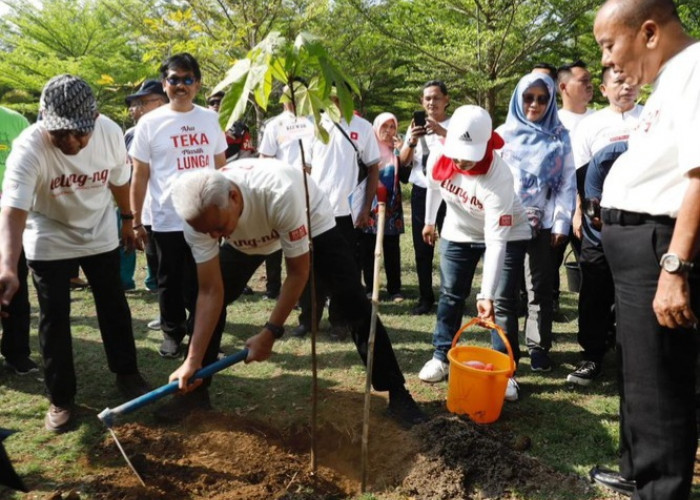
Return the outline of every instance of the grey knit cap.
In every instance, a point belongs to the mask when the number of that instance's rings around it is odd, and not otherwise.
[[[97,107],[95,98],[89,85],[83,79],[67,74],[62,74],[54,77],[48,81],[43,90],[40,98],[41,122],[45,129],[50,131],[59,130],[75,130],[81,132],[90,132],[94,130]]]

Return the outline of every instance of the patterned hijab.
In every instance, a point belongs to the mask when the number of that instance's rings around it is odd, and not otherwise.
[[[568,131],[559,120],[556,105],[556,93],[553,80],[547,75],[542,73],[530,73],[521,78],[511,98],[507,119],[500,131],[505,143],[501,155],[511,166],[521,170],[520,181],[520,192],[521,198],[548,187],[556,191],[561,184],[564,160],[571,151],[571,145]],[[523,96],[532,86],[543,86],[549,92],[549,100],[545,114],[539,121],[533,122],[527,119],[523,107]]]

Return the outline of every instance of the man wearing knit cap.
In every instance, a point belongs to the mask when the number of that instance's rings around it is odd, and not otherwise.
[[[149,387],[138,371],[130,311],[119,278],[119,238],[115,231],[116,217],[112,207],[113,199],[119,207],[123,221],[122,244],[129,248],[135,247],[128,194],[129,168],[121,129],[112,120],[98,114],[94,95],[86,82],[76,76],[60,75],[49,80],[41,94],[40,109],[43,119],[25,130],[15,141],[7,163],[0,214],[0,302],[7,305],[18,288],[17,265],[23,243],[29,268],[32,272],[40,306],[39,333],[47,393],[51,403],[45,419],[45,428],[59,433],[70,428],[76,392],[76,376],[73,362],[70,322],[70,279],[76,265],[80,265],[90,283],[109,369],[116,374],[116,385],[125,398],[133,398],[148,391]]]

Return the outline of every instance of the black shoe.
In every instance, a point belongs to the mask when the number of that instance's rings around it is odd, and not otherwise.
[[[410,428],[415,425],[428,421],[428,417],[419,407],[409,392],[403,386],[400,390],[390,391],[389,402],[387,409],[387,414],[400,424],[403,428]]]
[[[411,315],[423,315],[430,314],[432,309],[432,303],[420,302],[411,310]]]
[[[116,379],[116,386],[125,398],[131,400],[136,398],[151,391],[152,389],[148,382],[144,379],[140,373],[137,372],[132,374],[117,374]]]
[[[631,497],[633,495],[636,485],[635,481],[626,479],[621,476],[619,472],[594,466],[589,473],[591,481],[623,495]]]
[[[346,340],[349,334],[349,327],[346,325],[332,325],[330,331],[329,336],[331,340],[338,341],[342,341]]]
[[[241,293],[243,294],[241,295],[253,295],[254,293],[254,291],[250,287],[246,285],[243,289]]]
[[[531,366],[531,370],[537,372],[548,372],[552,370],[552,363],[546,351],[539,349],[535,349],[530,352]]]
[[[567,377],[567,382],[577,384],[583,386],[588,386],[593,380],[599,376],[602,370],[602,363],[588,360],[583,360],[578,366],[574,372],[570,373]]]
[[[51,403],[44,420],[45,428],[51,432],[60,433],[64,432],[70,429],[72,422],[72,405],[57,406]]]
[[[309,332],[310,334],[310,328],[302,324],[300,324],[290,332],[290,335],[294,337],[301,338],[305,337]]]
[[[159,349],[159,353],[161,357],[165,358],[174,359],[179,357],[180,351],[180,343],[168,335],[163,332],[163,341]]]
[[[4,364],[6,368],[12,371],[16,374],[21,376],[40,371],[38,365],[32,360],[28,357],[24,358],[21,358],[14,361],[5,360]]]
[[[193,412],[198,411],[207,411],[212,409],[208,389],[200,387],[189,393],[182,395],[176,395],[168,402],[164,404],[153,413],[155,419],[159,422],[165,424],[176,424],[183,420]]]

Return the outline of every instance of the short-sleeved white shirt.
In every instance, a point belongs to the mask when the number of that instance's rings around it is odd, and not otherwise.
[[[564,126],[569,132],[571,137],[573,138],[575,132],[576,132],[579,125],[585,118],[593,114],[594,110],[590,109],[586,109],[585,113],[576,113],[568,110],[562,109],[558,109],[558,116],[561,122]]]
[[[245,158],[228,164],[220,171],[238,186],[242,193],[243,207],[236,229],[225,241],[243,253],[268,255],[282,248],[284,255],[292,259],[309,251],[308,229],[303,174],[300,167],[295,167],[274,159]],[[307,177],[310,205],[312,236],[317,237],[336,225],[328,200],[312,179]],[[185,237],[191,247],[195,262],[199,263],[206,262],[218,255],[218,241],[207,234],[197,232],[185,222],[184,228]]]
[[[428,188],[428,182],[423,170],[422,160],[424,154],[430,155],[436,149],[442,149],[441,141],[443,138],[436,134],[427,134],[419,139],[414,150],[412,160],[412,169],[409,178],[409,182],[417,187]],[[404,142],[404,146],[411,140],[411,126],[407,130]],[[450,122],[450,117],[439,123],[444,129],[448,129]],[[424,152],[423,144],[424,140],[428,150]]]
[[[654,83],[654,90],[645,104],[637,125],[630,135],[627,152],[621,155],[612,167],[605,180],[601,206],[635,212],[676,217],[689,182],[686,173],[700,166],[700,141],[698,137],[700,130],[700,43],[695,43],[668,60]]]
[[[635,127],[643,109],[642,105],[635,105],[631,110],[621,113],[617,112],[608,107],[595,112],[581,121],[572,140],[572,146],[574,157],[574,162],[577,169],[588,163],[593,155],[601,149],[611,143],[628,140],[631,130]]]
[[[144,207],[144,212],[150,208],[152,229],[159,232],[182,231],[182,222],[175,211],[170,195],[173,183],[183,173],[203,168],[215,168],[215,155],[225,152],[227,146],[225,136],[218,122],[218,116],[215,112],[196,105],[189,112],[177,112],[167,105],[158,108],[143,116],[136,126],[133,140],[129,152],[131,157],[149,165],[150,169],[148,188],[150,195],[150,207]]]
[[[89,256],[113,250],[119,245],[116,217],[110,185],[121,186],[129,182],[130,172],[122,131],[118,125],[105,116],[99,115],[94,130],[86,147],[74,155],[66,155],[51,143],[48,132],[38,123],[30,126],[16,139],[9,157],[3,187],[2,205],[28,211],[27,223],[23,236],[24,249],[28,260],[50,261]]]
[[[335,217],[347,216],[351,213],[348,197],[356,186],[359,173],[356,158],[356,153],[349,141],[338,129],[327,115],[324,115],[320,124],[329,132],[329,141],[327,145],[317,138],[312,141],[310,162],[312,166],[311,175],[323,192],[327,195],[332,207]],[[380,151],[372,125],[366,120],[357,116],[353,116],[349,124],[343,118],[339,124],[354,143],[359,153],[360,157],[367,166],[377,163],[380,158]]]
[[[313,130],[313,125],[307,117],[295,117],[293,113],[289,111],[285,111],[271,119],[265,126],[261,143],[258,148],[259,153],[266,156],[278,159],[290,165],[301,168],[301,150],[296,129],[299,126]],[[302,144],[305,153],[305,157],[310,154],[312,136],[302,138]],[[309,158],[305,158],[307,162]]]

